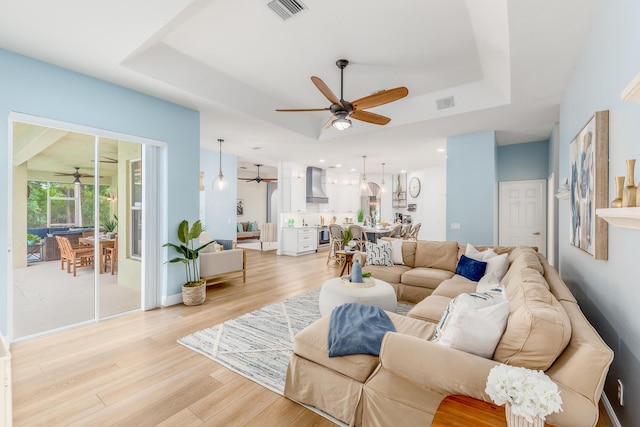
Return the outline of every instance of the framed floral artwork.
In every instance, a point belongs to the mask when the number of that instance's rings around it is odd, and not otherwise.
[[[571,142],[569,146],[570,172],[570,196],[571,210],[570,243],[580,249],[590,254],[596,259],[604,260],[608,259],[608,226],[605,220],[596,216],[596,209],[608,207],[608,111],[599,111],[594,114]]]

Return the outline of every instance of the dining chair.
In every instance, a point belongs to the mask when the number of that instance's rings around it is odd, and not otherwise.
[[[367,240],[367,235],[363,227],[359,225],[351,225],[350,228],[352,237],[352,241],[356,241],[356,249],[361,251],[365,251],[365,243],[368,239]]]
[[[404,239],[407,239],[411,228],[411,224],[405,224],[401,226],[403,227],[402,228],[400,232],[400,237]]]
[[[392,229],[388,237],[397,238],[401,237],[402,224],[396,224]]]
[[[67,274],[72,272],[75,277],[76,275],[77,268],[86,267],[94,267],[94,251],[93,247],[73,247],[68,238],[60,236],[55,236],[59,246],[61,255],[61,269],[64,269],[66,264]]]
[[[342,249],[344,246],[344,241],[342,231],[342,226],[335,224],[330,224],[328,227],[330,237],[329,252],[327,260],[327,265],[331,259],[339,261],[336,255],[336,251]]]
[[[418,224],[413,225],[410,230],[407,237],[405,238],[408,240],[418,240],[418,234],[421,227],[421,223],[416,223]]]
[[[104,247],[103,262],[102,267],[105,274],[107,270],[107,266],[109,266],[111,270],[111,273],[113,276],[118,259],[118,237],[116,234],[114,245],[111,247]]]

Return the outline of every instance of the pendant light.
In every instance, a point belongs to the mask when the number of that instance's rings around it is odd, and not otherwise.
[[[382,165],[382,177],[380,189],[380,193],[385,193],[386,191],[386,186],[384,174],[384,168],[386,163],[383,162]]]
[[[226,188],[228,180],[225,180],[222,171],[221,155],[222,151],[221,147],[222,143],[225,140],[221,139],[218,139],[219,145],[219,172],[217,176],[214,180],[213,185],[218,188],[219,191],[223,191]]]
[[[367,181],[366,174],[366,155],[361,157],[363,157],[363,171],[362,180],[360,186],[360,192],[361,196],[365,196],[369,197],[373,196],[373,194],[371,190]]]

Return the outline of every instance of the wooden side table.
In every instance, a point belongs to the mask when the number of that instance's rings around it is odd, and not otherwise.
[[[347,270],[347,274],[349,274],[351,270],[352,259],[354,254],[355,254],[355,251],[336,250],[338,251],[335,251],[336,256],[343,258],[344,258],[344,264],[339,276],[341,277],[344,273],[345,269]]]
[[[431,425],[433,427],[506,427],[505,410],[503,406],[498,406],[492,403],[481,401],[467,396],[457,395],[449,395],[442,401],[437,410]],[[551,427],[549,424],[545,423],[545,427]]]

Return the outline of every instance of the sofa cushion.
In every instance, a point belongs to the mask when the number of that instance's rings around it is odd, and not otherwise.
[[[433,291],[432,295],[439,295],[451,298],[451,299],[463,293],[471,293],[477,291],[477,283],[459,275],[454,275],[452,278],[445,280]]]
[[[477,261],[483,261],[487,263],[485,274],[486,275],[494,273],[498,280],[501,280],[509,268],[509,255],[505,253],[499,255],[492,249],[486,249],[482,251],[478,251],[473,245],[467,244],[466,250],[464,255]]]
[[[506,326],[509,313],[509,302],[503,292],[493,292],[489,293],[468,293],[462,294],[451,300],[443,314],[435,333],[433,341],[437,343],[485,358],[491,358]]]
[[[328,334],[331,315],[325,315],[295,335],[294,340],[294,352],[300,356],[363,383],[379,364],[379,358],[375,356],[362,354],[355,354],[341,357],[329,358]],[[436,325],[393,313],[387,312],[395,327],[398,332],[427,340],[433,336]]]
[[[507,364],[546,371],[567,346],[571,336],[571,324],[566,312],[561,305],[545,286],[534,282],[528,283],[520,282],[507,285],[507,293],[510,303],[510,312],[507,327],[495,351],[494,360]]]
[[[395,265],[391,267],[370,265],[366,265],[362,267],[363,273],[369,272],[377,279],[382,280],[389,283],[396,283],[396,284],[401,282],[401,276],[406,272],[411,270],[412,268],[408,266],[404,265]]]
[[[433,241],[417,241],[416,244],[414,267],[426,267],[447,270],[453,272],[455,271],[458,259],[457,255],[458,249],[458,243],[446,241],[439,242]]]
[[[418,319],[426,322],[430,322],[434,324],[438,324],[442,317],[443,313],[453,298],[441,295],[434,295],[432,294],[417,304],[409,311],[407,315],[412,318]]]
[[[480,280],[484,274],[487,266],[487,262],[475,260],[464,255],[463,254],[460,258],[456,267],[455,273],[476,282]]]
[[[402,274],[401,283],[412,286],[435,289],[445,280],[453,277],[454,273],[448,270],[433,268],[416,267],[411,269]]]

